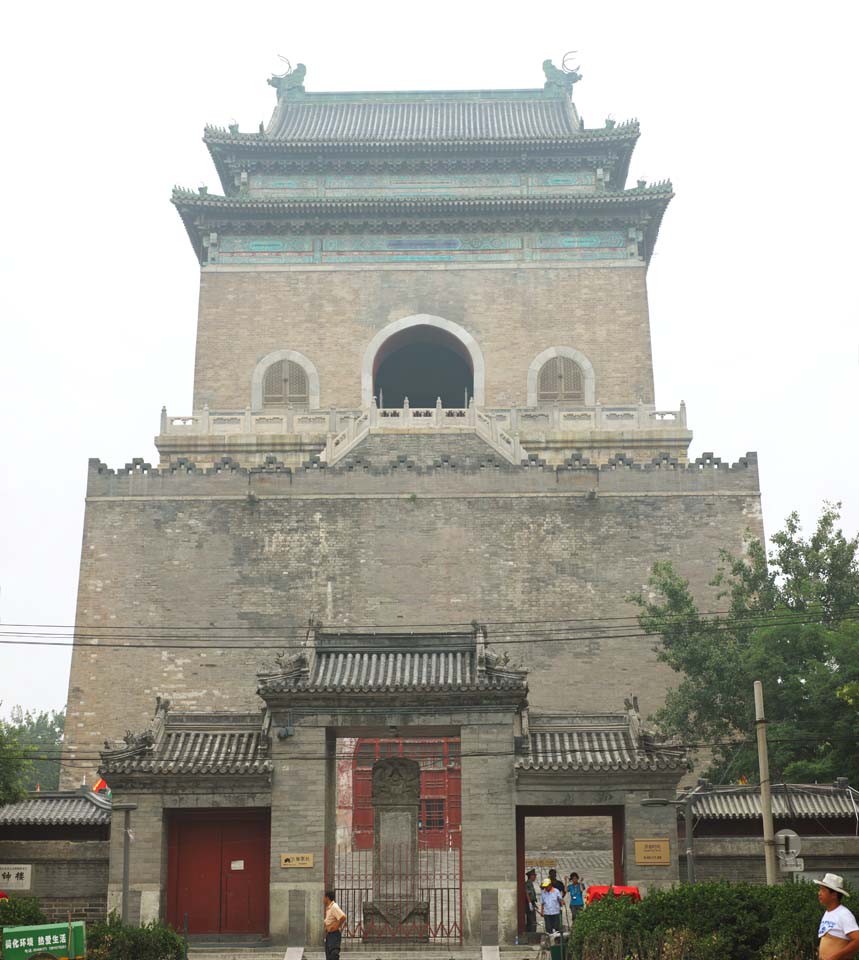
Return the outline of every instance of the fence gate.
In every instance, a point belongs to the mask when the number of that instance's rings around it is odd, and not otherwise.
[[[459,946],[462,942],[462,878],[460,846],[437,849],[420,843],[417,848],[409,844],[381,844],[372,849],[355,849],[351,847],[340,847],[326,852],[326,877],[335,890],[338,903],[348,916],[344,932],[344,937],[369,943],[422,943]]]

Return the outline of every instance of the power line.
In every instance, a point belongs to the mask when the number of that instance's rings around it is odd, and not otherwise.
[[[17,754],[0,754],[0,761],[38,760],[49,762],[67,762],[71,761],[86,762],[103,761],[102,753],[72,753],[48,755]],[[657,749],[669,750],[673,751],[722,747],[754,746],[754,739],[739,740],[710,741],[670,743],[659,744]],[[352,760],[355,756],[354,752],[313,755],[308,754],[294,755],[287,755],[282,758],[290,763],[295,761]],[[527,757],[534,754],[520,753],[513,750],[468,753],[464,752],[459,754],[460,758],[476,759],[480,758]],[[796,738],[768,738],[769,744],[822,745],[820,739]],[[594,747],[563,748],[562,753],[572,755],[594,754]],[[840,743],[856,744],[856,737],[843,737],[839,738],[826,738],[825,744]],[[147,757],[151,762],[170,763],[169,759],[154,757]],[[419,742],[423,740],[434,741],[435,737],[419,738],[397,738]],[[128,759],[136,759],[132,754]]]
[[[83,629],[102,630],[146,629],[159,630],[215,630],[241,628],[242,624],[220,626],[211,622],[207,624],[166,624],[161,626],[140,624],[96,624],[4,623],[1,627],[30,628],[40,628],[77,631]],[[518,625],[554,623],[599,622],[630,620],[638,620],[639,613],[621,616],[601,617],[542,618],[511,620],[499,620],[477,619],[481,625]],[[471,628],[475,622],[475,617],[468,620],[428,623],[350,624],[348,629],[399,629],[445,627],[461,626]],[[709,611],[696,611],[696,618],[713,617],[734,613],[729,609]],[[747,611],[744,617],[753,618],[770,616],[765,612]],[[681,619],[690,616],[687,614],[665,614],[667,618]],[[257,628],[263,630],[277,630],[276,626]],[[327,629],[336,630],[337,626],[331,626]],[[800,614],[807,611],[794,611]]]
[[[104,636],[50,634],[38,635],[0,630],[0,645],[80,648],[95,651],[102,649],[169,649],[209,651],[218,650],[270,650],[275,652],[308,649],[306,640],[300,643],[286,643],[274,638],[246,636],[240,640],[255,642],[236,642],[224,644],[225,637],[218,637],[214,643],[207,638],[170,637],[150,638],[143,637],[109,638],[120,642],[105,642]],[[640,631],[621,633],[603,632],[570,636],[556,636],[557,630],[548,629],[506,633],[487,640],[488,644],[506,645],[624,639],[641,639],[665,636],[666,630]],[[745,627],[763,629],[779,626],[827,626],[834,623],[859,621],[859,613],[830,618],[825,625],[818,618],[798,619],[796,615],[774,617],[768,620],[727,619],[708,621],[690,620],[690,625],[705,626],[715,633],[728,633]],[[376,635],[372,633],[352,634],[352,638],[372,640]],[[160,641],[172,639],[183,641],[176,643],[165,643]],[[419,639],[422,634],[412,634],[411,639]],[[315,648],[324,652],[325,646]],[[52,636],[64,639],[48,639]]]

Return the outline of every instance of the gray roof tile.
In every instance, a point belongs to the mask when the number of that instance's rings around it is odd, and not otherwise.
[[[830,818],[849,817],[859,820],[859,791],[849,787],[843,788],[825,785],[793,784],[773,784],[772,790],[773,815],[778,818]],[[694,798],[694,816],[709,820],[744,819],[757,819],[761,818],[760,786],[713,786]]]
[[[100,772],[109,780],[111,774],[143,772],[161,775],[258,774],[268,775],[272,770],[268,747],[267,717],[257,714],[169,714],[169,704],[161,702],[157,711],[154,728],[150,735],[119,749],[110,749],[103,752]]]
[[[569,771],[685,769],[686,763],[685,752],[668,746],[655,744],[652,738],[641,730],[638,716],[618,715],[572,715],[568,717],[534,718],[528,737],[523,745],[524,749],[516,761],[516,767],[523,770],[556,770]]]
[[[111,802],[109,798],[90,792],[70,791],[53,793],[35,794],[18,802],[0,807],[0,826],[101,826],[109,824],[111,819]]]
[[[569,105],[561,99],[533,99],[508,100],[468,100],[424,99],[393,101],[336,102],[282,101],[267,135],[271,139],[305,142],[377,142],[444,141],[463,140],[474,141],[556,139],[574,136],[579,132]]]

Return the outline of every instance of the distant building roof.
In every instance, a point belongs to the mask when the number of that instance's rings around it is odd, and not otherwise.
[[[0,826],[102,826],[110,824],[111,816],[111,801],[108,797],[96,794],[88,790],[36,793],[18,802],[0,807]]]
[[[681,770],[687,768],[686,752],[657,742],[651,735],[643,730],[636,704],[630,703],[628,712],[623,714],[531,716],[528,736],[523,741],[516,765],[519,770],[566,771],[647,770]]]
[[[850,817],[859,820],[859,791],[845,785],[773,784],[772,790],[773,815],[777,818],[835,818]],[[760,787],[756,785],[731,786],[706,786],[699,795],[694,796],[694,813],[696,817],[707,820],[761,819]]]

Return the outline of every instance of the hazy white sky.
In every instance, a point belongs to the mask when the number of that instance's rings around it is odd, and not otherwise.
[[[850,172],[857,156],[856,5],[846,2],[620,2],[604,3],[408,2],[210,3],[16,3],[5,12],[0,51],[0,79],[4,96],[0,273],[2,424],[0,615],[3,623],[73,623],[87,458],[95,455],[116,467],[139,455],[155,463],[154,440],[162,404],[173,414],[190,413],[198,267],[169,195],[172,185],[220,187],[201,139],[204,124],[237,121],[248,132],[272,112],[276,96],[265,80],[282,66],[276,54],[307,64],[307,90],[458,88],[541,86],[541,62],[575,48],[584,78],[576,87],[576,103],[588,126],[637,116],[643,127],[630,178],[672,179],[677,193],[663,224],[649,279],[658,404],[671,409],[685,399],[694,436],[692,455],[711,450],[731,462],[749,450],[759,451],[767,532],[773,532],[793,508],[810,528],[824,499],[842,500],[845,530],[859,529],[857,414],[859,331],[855,265],[858,206]],[[0,646],[0,707],[60,708],[66,697],[69,650]]]

